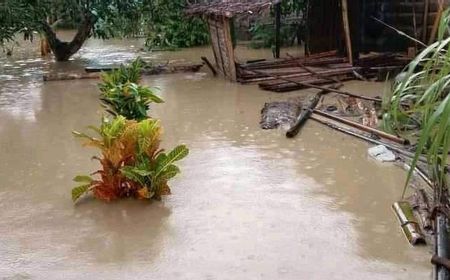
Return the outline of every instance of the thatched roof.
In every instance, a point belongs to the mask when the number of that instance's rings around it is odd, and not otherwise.
[[[273,5],[281,2],[281,0],[230,0],[226,1],[222,0],[223,1],[214,1],[210,3],[203,3],[190,5],[186,10],[186,15],[211,15],[224,16],[230,18],[242,14],[251,14],[258,13],[264,10],[269,8]]]

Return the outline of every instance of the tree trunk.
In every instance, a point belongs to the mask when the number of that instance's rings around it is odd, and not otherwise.
[[[45,36],[41,36],[40,41],[40,48],[41,56],[44,57],[51,53],[51,49],[47,39]]]
[[[91,35],[91,31],[94,25],[95,21],[90,15],[85,15],[83,23],[79,27],[75,36],[71,42],[65,42],[58,39],[56,34],[51,27],[47,22],[43,22],[43,31],[53,53],[57,61],[66,61],[81,48],[84,43]]]

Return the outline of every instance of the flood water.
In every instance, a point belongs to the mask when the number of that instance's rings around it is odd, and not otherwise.
[[[303,95],[314,91],[280,94],[260,91],[256,86],[243,86],[212,77],[206,68],[201,73],[146,77],[144,83],[158,87],[166,103],[153,106],[149,114],[162,120],[165,132],[163,146],[169,148],[181,143],[187,144],[191,150],[190,156],[180,164],[183,173],[171,183],[173,194],[161,202],[125,201],[105,203],[88,198],[75,207],[71,200],[72,177],[95,171],[98,164],[90,160],[97,150],[82,147],[70,134],[73,129],[81,130],[91,124],[98,124],[103,111],[98,102],[97,80],[41,82],[42,73],[78,68],[87,63],[101,64],[133,58],[140,47],[140,41],[101,41],[91,40],[73,61],[61,64],[38,58],[38,49],[28,45],[15,50],[12,58],[1,56],[0,77],[0,278],[5,279],[314,279],[431,279],[430,253],[426,247],[413,248],[406,241],[390,208],[391,204],[400,197],[405,177],[404,171],[392,165],[377,163],[367,158],[368,144],[310,122],[296,139],[286,139],[281,130],[265,131],[259,128],[259,113],[265,102]],[[146,54],[146,58],[199,60],[200,55],[212,56],[208,47],[175,52]],[[382,91],[383,85],[352,82],[350,90]],[[242,55],[251,58],[271,54],[264,50],[254,51],[242,49]]]

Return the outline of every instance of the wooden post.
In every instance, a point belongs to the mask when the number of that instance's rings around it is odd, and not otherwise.
[[[214,67],[210,62],[207,57],[203,56],[202,55],[201,59],[210,69],[213,75],[216,76],[217,76],[217,71]]]
[[[47,39],[44,35],[40,35],[40,48],[41,56],[44,57],[51,53],[51,49]]]
[[[305,37],[304,54],[305,56],[309,56],[311,54],[309,49],[310,43],[310,27],[309,29],[310,23],[310,18],[309,20],[310,14],[310,0],[306,0],[306,11],[305,30]]]
[[[281,28],[281,3],[279,3],[275,5],[275,50],[274,57],[276,58],[280,58],[280,52],[281,38],[280,34]]]
[[[429,7],[429,0],[425,0],[424,3],[424,13],[423,18],[422,35],[422,41],[425,42],[426,42],[427,38],[428,27],[428,23]]]
[[[430,45],[435,41],[437,32],[438,32],[439,25],[442,15],[444,11],[444,5],[443,0],[439,0],[439,5],[437,13],[433,26],[428,43]]]
[[[346,45],[348,58],[350,64],[353,65],[353,51],[352,46],[350,29],[348,11],[348,4],[347,0],[341,0],[342,16]]]
[[[217,67],[219,72],[223,72],[219,69],[221,69],[221,62],[219,62],[219,55],[221,54],[218,54],[216,42],[217,42],[217,28],[215,27],[215,23],[211,18],[207,18],[207,23],[210,35],[211,46],[212,48],[215,60],[216,66]]]
[[[40,48],[41,56],[44,57],[51,53],[51,50],[47,37],[43,34],[41,32],[40,37]],[[55,23],[49,18],[51,17],[47,17],[47,23],[51,24]],[[56,26],[55,27],[56,29]]]
[[[223,26],[224,40],[226,49],[224,55],[226,55],[228,59],[228,65],[225,65],[225,67],[229,66],[227,70],[230,80],[234,82],[237,81],[236,60],[235,62],[234,50],[232,40],[231,32],[230,19],[223,17]]]

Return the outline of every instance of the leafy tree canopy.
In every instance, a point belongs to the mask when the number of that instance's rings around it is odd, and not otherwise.
[[[207,44],[209,39],[208,30],[206,24],[199,18],[186,18],[184,15],[184,9],[189,1],[183,0],[154,0],[149,2],[146,6],[148,10],[147,19],[149,23],[145,25],[148,27],[146,44],[149,49],[159,48],[176,48],[189,47]]]
[[[93,35],[102,38],[121,36],[132,33],[136,30],[140,30],[139,25],[141,22],[143,1],[137,0],[36,0],[4,0],[0,5],[0,44],[14,40],[16,33],[23,32],[25,39],[33,39],[33,32],[38,32],[44,35],[48,39],[50,47],[55,55],[56,59],[62,61],[67,60],[80,49],[86,39]],[[63,21],[79,22],[77,33],[71,42],[63,42],[57,38],[56,34],[52,28],[51,23],[65,22]]]

